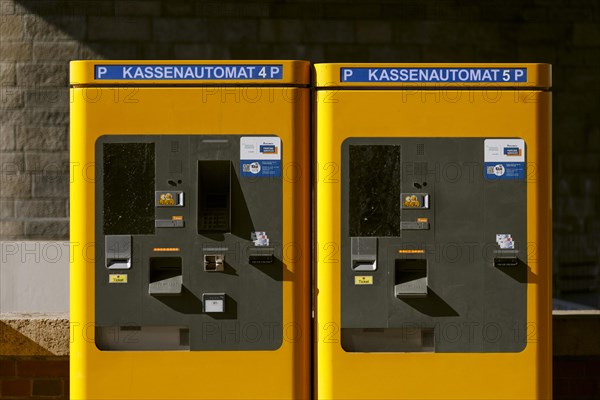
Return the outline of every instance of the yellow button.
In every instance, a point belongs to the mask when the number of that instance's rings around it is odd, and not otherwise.
[[[128,279],[128,275],[126,274],[110,274],[109,277],[109,283],[127,283]]]
[[[373,276],[355,276],[355,285],[372,285],[373,283]]]

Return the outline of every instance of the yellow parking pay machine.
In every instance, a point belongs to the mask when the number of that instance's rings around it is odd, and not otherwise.
[[[309,63],[301,61],[77,61],[71,63],[71,338],[71,397],[79,399],[163,399],[306,398],[310,396],[310,319]]]
[[[551,223],[550,200],[551,88],[550,65],[540,64],[316,64],[316,178],[316,304],[315,397],[322,399],[527,399],[551,397]]]

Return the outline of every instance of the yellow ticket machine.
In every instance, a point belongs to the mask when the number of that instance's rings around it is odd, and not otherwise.
[[[551,66],[542,64],[316,64],[316,116],[316,307],[315,396],[320,399],[527,399],[551,397],[551,166]]]
[[[78,399],[258,399],[306,398],[310,396],[310,290],[309,63],[301,61],[78,61],[71,63],[71,233],[72,252],[71,279],[71,397]]]

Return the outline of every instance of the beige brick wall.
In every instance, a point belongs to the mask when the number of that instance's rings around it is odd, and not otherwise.
[[[2,314],[0,318],[0,399],[69,399],[69,320],[67,315]]]

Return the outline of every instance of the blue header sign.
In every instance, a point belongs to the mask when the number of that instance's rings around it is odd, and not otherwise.
[[[147,65],[105,65],[99,64],[94,66],[94,80],[195,80],[279,80],[283,79],[283,68],[282,64],[224,65],[190,64],[183,65],[179,64],[169,65],[165,64]]]
[[[464,83],[487,83],[491,82],[504,83],[523,83],[527,82],[527,68],[482,68],[438,67],[433,68],[413,67],[389,68],[363,67],[349,67],[340,69],[340,82],[370,83],[376,82],[433,83],[457,82]]]

